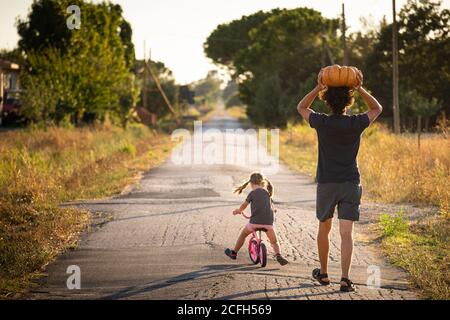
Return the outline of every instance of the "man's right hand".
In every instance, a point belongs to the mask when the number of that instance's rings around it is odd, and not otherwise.
[[[323,67],[318,74],[317,81],[317,87],[321,90],[325,89],[326,86],[323,84],[322,77],[324,69]]]
[[[363,83],[363,74],[360,69],[355,68],[356,70],[356,75],[358,83],[357,84],[355,87],[356,90],[358,90],[362,87]]]

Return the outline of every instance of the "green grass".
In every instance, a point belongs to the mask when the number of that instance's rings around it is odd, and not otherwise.
[[[400,211],[394,214],[383,214],[380,218],[380,224],[382,229],[383,241],[383,247],[391,262],[407,271],[410,277],[412,284],[421,289],[425,297],[433,299],[444,300],[450,299],[450,271],[449,269],[450,257],[449,239],[450,235],[450,222],[449,218],[441,215],[432,216],[425,218],[418,222],[410,223],[403,212]]]
[[[401,235],[405,234],[409,232],[409,226],[408,222],[405,218],[402,207],[402,209],[396,213],[392,215],[384,213],[380,217],[380,223],[382,227],[384,237],[390,237],[396,235]]]
[[[56,257],[60,252],[76,245],[79,233],[86,229],[89,223],[89,214],[85,211],[58,207],[61,202],[77,199],[99,198],[120,192],[127,185],[135,181],[138,172],[158,165],[167,157],[172,145],[169,135],[155,132],[141,125],[132,125],[126,130],[117,127],[105,125],[93,128],[50,128],[46,130],[28,129],[3,132],[0,144],[0,297],[12,297],[26,289],[42,268]]]

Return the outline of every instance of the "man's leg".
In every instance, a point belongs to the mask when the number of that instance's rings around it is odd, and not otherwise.
[[[327,219],[327,220],[319,222],[319,229],[317,239],[319,259],[320,261],[320,274],[328,273],[328,268],[329,246],[329,234],[331,230],[332,224],[332,218]],[[328,278],[323,278],[324,281],[328,281]]]
[[[353,242],[353,236],[352,238],[353,230],[353,221],[349,220],[340,219],[339,221],[341,241],[341,261],[342,277],[349,279],[349,273],[351,265],[352,260]],[[346,283],[342,282],[341,285],[346,285]]]

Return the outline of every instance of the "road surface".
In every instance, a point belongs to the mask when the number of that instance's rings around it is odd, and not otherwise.
[[[362,211],[362,221],[356,225],[352,277],[357,287],[357,293],[339,293],[339,249],[340,243],[336,220],[332,231],[330,251],[330,275],[333,285],[326,287],[320,286],[311,279],[311,270],[318,265],[316,250],[315,185],[308,177],[290,171],[281,165],[277,173],[267,174],[275,187],[275,200],[277,209],[275,226],[283,254],[291,262],[283,268],[275,262],[269,247],[270,257],[266,268],[251,265],[245,245],[236,261],[229,260],[223,253],[224,249],[233,245],[242,227],[247,222],[243,217],[231,215],[232,210],[238,207],[246,195],[238,196],[232,194],[231,190],[254,170],[271,171],[257,165],[233,164],[209,164],[179,165],[168,159],[165,164],[146,173],[138,184],[127,194],[110,199],[73,203],[107,219],[94,230],[83,236],[77,249],[62,255],[45,269],[48,276],[41,280],[41,285],[29,293],[28,298],[33,299],[417,299],[416,294],[409,288],[405,273],[389,265],[381,255],[378,245],[367,239],[369,221]],[[240,124],[233,118],[218,115],[213,117],[204,125],[203,130],[214,128],[221,130],[239,128]],[[70,265],[79,266],[81,273],[81,289],[69,290],[65,284],[69,275],[65,272]],[[368,266],[378,266],[381,279],[380,288],[367,286],[368,276],[374,272]],[[216,141],[203,142],[204,149]]]

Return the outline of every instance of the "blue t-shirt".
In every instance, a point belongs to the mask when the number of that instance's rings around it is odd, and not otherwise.
[[[360,145],[360,138],[363,131],[370,125],[370,121],[366,113],[355,115],[330,115],[314,112],[310,114],[309,120],[310,126],[317,131],[318,141],[318,152],[317,183],[336,183],[348,181],[358,183],[360,182],[360,175],[357,164],[357,156]]]

